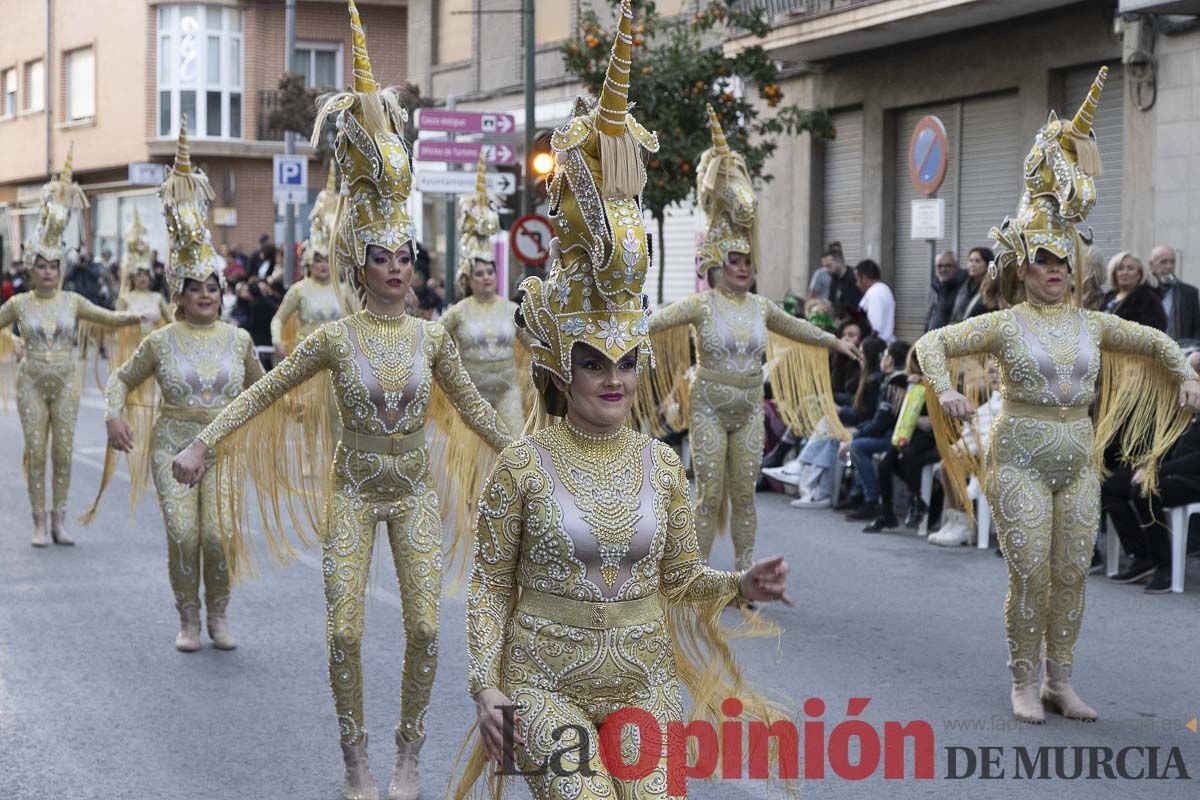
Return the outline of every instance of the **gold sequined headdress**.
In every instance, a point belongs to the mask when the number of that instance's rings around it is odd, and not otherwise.
[[[307,271],[311,266],[314,259],[318,255],[328,260],[330,253],[334,218],[338,198],[335,163],[329,164],[326,186],[318,193],[309,216],[310,224],[309,238],[301,244],[301,266]]]
[[[69,148],[67,157],[62,171],[43,186],[41,192],[39,213],[32,239],[26,242],[23,259],[26,266],[32,267],[38,256],[50,261],[61,261],[66,249],[64,235],[72,212],[87,208],[89,203],[81,187],[73,181],[73,142]]]
[[[201,169],[191,163],[186,131],[187,121],[186,115],[181,115],[175,160],[158,192],[162,203],[170,245],[168,262],[166,266],[166,280],[171,300],[178,300],[187,279],[203,281],[214,274],[219,283],[223,283],[224,262],[212,246],[210,232],[207,225],[207,211],[214,194],[207,177]]]
[[[533,347],[533,364],[570,382],[572,346],[578,342],[593,346],[614,362],[637,346],[640,366],[653,361],[648,335],[648,305],[642,290],[650,265],[641,198],[646,178],[641,151],[657,152],[658,136],[646,130],[629,112],[628,95],[632,50],[632,11],[628,0],[622,4],[618,30],[597,108],[585,113],[577,103],[575,116],[553,133],[551,143],[556,165],[550,187],[550,213],[558,233],[550,245],[550,264],[546,280],[531,276],[521,283],[520,319],[538,341]]]
[[[133,276],[138,271],[152,272],[151,249],[146,230],[141,220],[139,211],[135,205],[133,212],[133,218],[130,226],[126,229],[124,245],[125,252],[121,262],[121,285],[123,290],[127,287],[131,289]]]
[[[1024,190],[1015,217],[1007,217],[999,227],[993,227],[988,235],[996,242],[995,260],[989,268],[993,279],[999,277],[1003,294],[1010,304],[1018,301],[1021,288],[1020,265],[1031,263],[1038,249],[1043,249],[1067,261],[1075,275],[1076,303],[1080,303],[1083,283],[1080,267],[1090,235],[1085,238],[1079,230],[1096,201],[1095,177],[1101,175],[1102,165],[1093,125],[1094,116],[1108,71],[1102,66],[1082,104],[1071,121],[1062,122],[1052,110],[1046,124],[1039,130],[1024,163]]]
[[[491,239],[499,230],[499,215],[487,191],[486,180],[486,161],[481,150],[477,170],[476,188],[473,194],[464,196],[460,201],[458,256],[458,282],[465,285],[477,259],[490,262],[495,260]]]
[[[710,105],[708,109],[713,145],[702,153],[697,168],[697,196],[707,221],[706,238],[697,250],[697,272],[706,278],[711,269],[723,267],[732,251],[751,255],[754,262],[757,227],[757,200],[744,156],[729,147],[718,117]]]
[[[402,135],[408,117],[393,89],[380,89],[372,74],[363,28],[354,0],[347,0],[352,34],[353,85],[351,89],[321,98],[312,137],[314,147],[319,142],[326,119],[334,115],[337,129],[334,152],[341,178],[340,196],[334,221],[331,268],[338,280],[347,282],[362,302],[366,291],[361,272],[365,268],[367,247],[372,244],[393,252],[410,242],[415,251],[416,231],[407,206],[412,180],[409,148]]]

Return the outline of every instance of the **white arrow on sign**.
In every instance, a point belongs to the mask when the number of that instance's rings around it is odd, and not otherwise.
[[[515,154],[512,147],[506,144],[499,143],[497,144],[488,144],[482,145],[485,160],[490,163],[506,164],[511,163],[514,159]]]
[[[512,119],[509,115],[499,115],[495,120],[494,124],[495,132],[501,134],[506,134],[514,129],[515,125]]]
[[[416,188],[423,192],[450,194],[467,194],[475,191],[475,172],[440,172],[418,171],[416,175]],[[510,173],[488,172],[486,176],[488,191],[493,194],[508,195],[515,193],[517,187],[515,176]]]

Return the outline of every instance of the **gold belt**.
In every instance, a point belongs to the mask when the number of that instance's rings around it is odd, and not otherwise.
[[[164,403],[160,407],[160,415],[170,419],[206,423],[210,423],[220,412],[222,408],[187,407]]]
[[[25,352],[25,358],[51,363],[66,363],[72,361],[74,356],[74,350],[33,351],[27,349]]]
[[[579,628],[598,629],[609,629],[651,623],[661,618],[663,613],[659,595],[655,594],[636,599],[604,602],[575,600],[522,587],[517,610],[561,624]]]
[[[1089,406],[1066,406],[1040,405],[1009,400],[1005,399],[1002,406],[1003,413],[1012,416],[1027,417],[1051,421],[1065,422],[1083,419],[1089,417]]]
[[[515,363],[512,358],[488,359],[475,359],[463,357],[460,359],[466,368],[474,368],[490,369],[498,371],[500,367],[509,367],[515,369]]]
[[[762,370],[757,370],[753,373],[748,374],[724,372],[698,365],[696,374],[698,379],[746,389],[761,388],[763,384]]]
[[[425,442],[425,430],[422,428],[410,434],[393,436],[381,436],[364,434],[348,429],[343,429],[341,439],[342,445],[348,448],[364,452],[397,455],[424,448]]]

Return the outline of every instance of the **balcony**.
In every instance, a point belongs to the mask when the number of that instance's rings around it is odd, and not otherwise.
[[[1078,0],[743,0],[742,6],[763,9],[772,23],[774,29],[761,44],[777,59],[784,62],[814,62],[990,24],[1070,4]],[[726,46],[736,52],[741,46],[756,41],[734,35]]]

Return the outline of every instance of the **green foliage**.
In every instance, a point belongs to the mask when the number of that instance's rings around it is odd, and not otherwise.
[[[752,177],[765,182],[772,179],[762,170],[778,146],[780,138],[806,132],[823,139],[835,135],[828,112],[783,104],[777,65],[760,45],[754,44],[728,56],[712,34],[733,28],[752,38],[762,39],[771,29],[761,10],[743,10],[741,4],[727,0],[710,0],[701,12],[686,18],[663,18],[652,2],[638,3],[634,27],[634,48],[630,98],[637,106],[635,114],[642,124],[659,134],[660,150],[648,163],[648,178],[644,199],[647,208],[660,223],[667,205],[689,201],[695,186],[695,166],[701,152],[711,145],[706,104],[713,105],[732,148],[744,154]],[[603,26],[595,13],[589,10],[582,15],[579,31],[561,47],[565,65],[596,97],[600,94],[615,32]],[[748,95],[737,98],[731,88],[739,82],[756,93],[774,113],[767,117]]]

